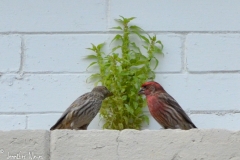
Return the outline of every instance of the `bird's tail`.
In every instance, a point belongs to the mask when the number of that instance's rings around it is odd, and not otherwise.
[[[64,127],[63,123],[64,125],[64,120],[65,116],[61,117],[50,129],[50,130],[61,129],[65,129],[66,127],[67,126]]]
[[[56,124],[51,127],[50,130],[60,129],[64,129],[63,125],[61,124],[56,123]]]

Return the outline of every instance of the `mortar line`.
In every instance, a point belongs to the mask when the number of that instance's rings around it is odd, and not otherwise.
[[[240,110],[185,110],[186,113],[191,114],[231,114],[240,113]],[[149,111],[144,111],[144,113],[149,113]]]
[[[182,43],[182,51],[181,49],[182,53],[182,73],[188,73],[187,64],[187,60],[186,49],[185,51],[186,47],[186,36],[185,34],[182,38],[183,42]]]
[[[19,69],[17,73],[21,75],[23,74],[23,70],[24,60],[25,55],[24,57],[25,48],[24,39],[22,35],[21,38],[21,51],[20,56],[21,54],[20,59],[20,64]]]
[[[225,114],[240,113],[240,110],[185,110],[187,113],[192,114],[218,114],[220,113]],[[47,111],[43,112],[0,112],[0,115],[24,115],[39,114],[43,114],[41,115],[48,114],[60,114],[64,111]],[[143,111],[145,113],[149,113],[149,111],[145,111],[147,110]]]
[[[51,131],[50,130],[48,131],[49,135],[48,133],[49,139],[48,150],[49,156],[49,160],[53,159],[52,158],[51,155],[52,157],[51,150],[52,150],[51,147],[52,142],[50,141],[52,141],[51,136]]]
[[[96,72],[58,72],[44,71],[41,71],[37,72],[24,72],[24,74],[87,74],[98,73]]]
[[[28,127],[28,116],[26,114],[26,122],[25,129],[29,128]]]
[[[22,72],[22,75],[32,75],[30,74],[37,75],[62,75],[66,74],[81,75],[89,75],[94,73],[98,73],[96,72],[60,72],[44,71],[40,71],[38,72]],[[190,71],[186,72],[189,73],[193,75],[206,74],[206,75],[209,74],[240,74],[240,69],[239,71],[235,70],[237,71],[213,71],[197,72]],[[179,72],[177,71],[175,72],[154,72],[157,74],[167,74],[165,75],[172,74],[183,74],[183,72]],[[20,73],[16,72],[2,72],[1,71],[0,76],[4,74],[5,75],[12,75],[16,74],[16,75]]]
[[[120,159],[119,154],[119,139],[121,131],[119,131],[118,134],[116,141],[117,141],[117,159],[119,160]]]
[[[233,70],[229,71],[189,71],[189,73],[194,74],[219,74],[224,73],[225,74],[230,73],[228,74],[234,73],[238,73],[239,75],[240,71],[240,70]]]
[[[61,32],[62,31],[58,32],[0,32],[0,35],[10,35],[15,34],[20,35],[18,34],[31,35],[59,35],[57,34],[62,35],[71,35],[82,34],[80,35],[85,34],[107,34],[110,32],[108,31],[79,31],[73,32],[71,31],[67,32],[69,31],[63,32],[65,31]]]
[[[0,35],[7,35],[14,34],[35,35],[42,35],[47,34],[45,35],[63,34],[113,34],[120,33],[120,31],[114,31],[110,30],[112,31],[64,31],[46,32],[37,31],[35,32],[23,32],[19,31],[15,32],[0,32]],[[191,34],[240,34],[240,31],[158,31],[144,30],[146,31],[142,33],[149,32],[147,33],[162,34],[184,34],[182,35]]]
[[[99,72],[94,72],[90,71],[86,72],[65,72],[67,71],[63,72],[57,72],[45,71],[42,71],[38,72],[24,72],[24,74],[90,74],[97,73]],[[154,72],[157,74],[181,74],[181,72],[175,71],[177,72],[172,71],[174,72]]]
[[[107,26],[106,30],[109,30],[110,26],[110,0],[106,0],[107,6],[106,17],[107,15]]]
[[[240,110],[208,110],[210,111],[206,110],[201,110],[203,111],[199,110],[189,110],[188,112],[191,114],[231,114],[240,113]]]
[[[26,115],[39,114],[43,114],[41,115],[48,114],[58,114],[64,112],[62,111],[50,111],[48,112],[0,112],[0,115]]]

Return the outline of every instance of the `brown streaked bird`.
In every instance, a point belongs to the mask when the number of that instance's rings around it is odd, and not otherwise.
[[[194,128],[197,128],[193,123],[186,113],[184,111],[173,97],[169,95],[159,83],[153,81],[149,81],[142,84],[139,94],[144,94],[146,97],[147,102],[149,110],[151,114],[158,123],[165,129],[181,129],[186,130]]]
[[[101,107],[102,101],[106,98],[112,95],[112,93],[104,86],[97,86],[90,92],[84,94],[75,100],[67,109],[56,123],[56,124],[51,127],[50,130],[61,129],[69,129],[82,130],[86,130],[88,126],[93,119],[97,114],[99,111]]]

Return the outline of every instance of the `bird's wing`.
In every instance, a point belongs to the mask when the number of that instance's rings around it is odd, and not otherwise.
[[[189,117],[177,102],[174,98],[167,93],[161,93],[161,96],[159,98],[165,102],[167,104],[173,108],[179,113],[180,113],[182,117],[186,120],[186,122],[190,123],[194,128],[197,128],[193,123]]]
[[[69,106],[58,120],[50,129],[51,130],[57,129],[62,127],[61,126],[61,125],[63,121],[67,116],[67,115],[72,114],[73,114],[74,111],[85,106],[88,101],[86,100],[89,98],[90,92],[88,93],[86,93],[79,97]],[[71,120],[73,120],[72,118]]]

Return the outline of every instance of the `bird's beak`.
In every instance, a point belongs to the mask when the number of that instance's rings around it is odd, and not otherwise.
[[[108,93],[108,97],[113,96],[113,94],[114,93],[110,92]]]
[[[144,94],[144,88],[141,88],[138,93],[139,95]]]

